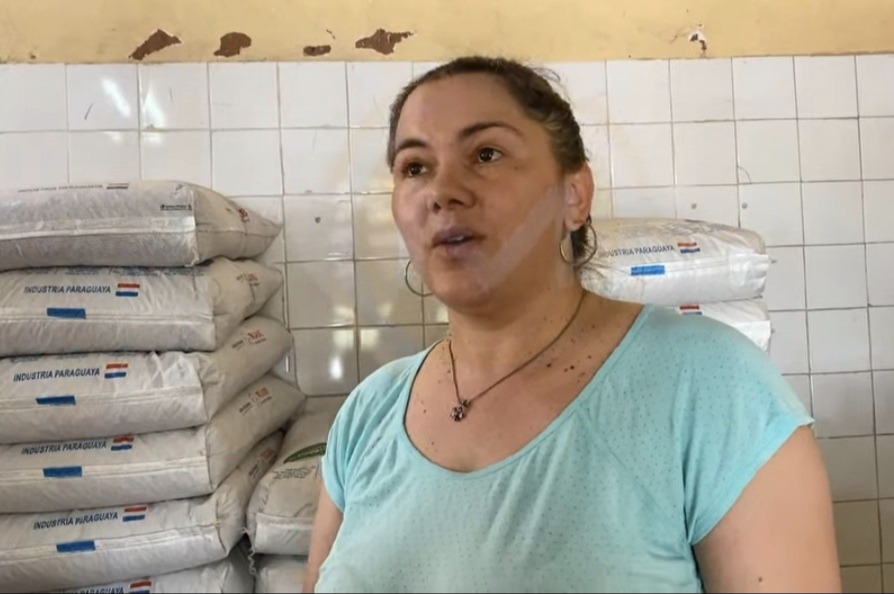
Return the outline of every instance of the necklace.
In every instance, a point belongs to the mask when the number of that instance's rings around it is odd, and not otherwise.
[[[452,408],[451,417],[456,423],[464,419],[473,401],[479,398],[507,379],[523,369],[554,345],[564,334],[576,318],[581,308],[586,292],[582,291],[574,312],[559,333],[543,348],[505,375],[471,398],[465,399],[460,398],[456,374],[455,360],[452,348],[452,340],[448,338],[447,343],[451,366],[452,378],[457,405]]]

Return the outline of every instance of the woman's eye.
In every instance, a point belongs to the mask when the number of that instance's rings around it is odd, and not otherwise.
[[[482,163],[489,163],[498,160],[503,154],[498,150],[490,147],[486,147],[478,150],[478,161]]]
[[[414,177],[420,175],[424,172],[424,168],[422,164],[417,162],[411,162],[403,167],[403,173],[405,177]]]

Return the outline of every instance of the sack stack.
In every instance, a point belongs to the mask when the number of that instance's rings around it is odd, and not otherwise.
[[[750,230],[710,222],[682,219],[650,218],[608,218],[594,221],[597,243],[596,255],[581,268],[581,282],[591,291],[609,298],[668,307],[683,315],[705,315],[736,328],[764,350],[769,348],[771,329],[768,312],[762,298],[770,263],[762,237]]]
[[[328,433],[341,402],[328,399],[312,401],[295,419],[287,431],[278,456],[270,469],[259,481],[249,502],[246,514],[246,530],[254,553],[260,554],[256,592],[286,592],[300,589],[321,487],[321,458],[325,452]]]
[[[304,579],[307,563],[306,558],[301,557],[277,556],[262,556],[257,565],[257,575],[255,583],[255,594],[285,594],[299,592]]]
[[[28,592],[80,588],[107,583],[135,585],[162,579],[184,592],[199,584],[220,584],[201,591],[246,591],[247,560],[233,550],[245,531],[245,509],[256,485],[280,452],[284,426],[304,405],[305,395],[271,372],[291,347],[291,335],[281,323],[257,314],[282,284],[281,273],[253,260],[269,247],[281,227],[210,190],[180,182],[141,182],[129,184],[59,187],[0,193],[0,425],[0,592]]]
[[[161,575],[120,582],[56,591],[74,594],[122,593],[139,594],[179,594],[191,592],[216,593],[251,593],[256,586],[255,580],[250,569],[249,552],[243,538],[233,549],[229,556],[223,560],[200,567]]]

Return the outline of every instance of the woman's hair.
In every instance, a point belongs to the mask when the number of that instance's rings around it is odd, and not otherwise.
[[[387,161],[389,168],[394,168],[396,131],[399,119],[407,99],[414,90],[425,83],[465,74],[487,74],[499,80],[529,118],[538,122],[549,135],[553,154],[563,174],[578,171],[588,161],[579,128],[569,103],[550,85],[550,80],[557,83],[559,78],[548,71],[533,68],[510,59],[493,57],[469,56],[455,59],[431,70],[418,77],[403,88],[391,106]],[[587,229],[585,225],[571,234],[574,258],[578,258],[588,250]]]

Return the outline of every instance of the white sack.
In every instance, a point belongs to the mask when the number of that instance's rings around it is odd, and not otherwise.
[[[702,315],[724,323],[738,330],[765,351],[768,351],[771,334],[771,323],[766,305],[761,299],[753,299],[725,302],[714,302],[695,304],[689,304],[678,306],[672,309],[683,315]]]
[[[250,562],[243,547],[236,545],[226,559],[198,567],[161,575],[131,579],[102,585],[81,587],[56,592],[83,594],[110,594],[114,593],[147,594],[201,593],[222,594],[252,592],[256,584],[250,572]]]
[[[34,592],[77,587],[129,579],[133,576],[165,574],[214,562],[225,558],[242,536],[244,528],[244,510],[254,486],[272,463],[281,444],[281,433],[275,432],[256,445],[212,495],[151,504],[81,510],[35,515],[0,515],[0,592]]]
[[[293,413],[304,404],[304,396],[297,388],[269,374],[239,394],[205,425],[182,430],[71,441],[22,444],[0,446],[0,513],[39,512],[151,502],[204,495],[212,492],[256,443],[285,424]]]
[[[753,231],[709,222],[678,219],[644,218],[611,218],[594,220],[598,248],[593,259],[581,269],[581,281],[586,288],[605,297],[632,302],[674,306],[683,304],[752,299],[760,296],[765,288],[770,259],[766,254],[763,239]]]
[[[190,266],[217,255],[233,259],[256,257],[267,249],[281,229],[281,225],[267,219],[207,188],[176,181],[140,181],[131,183],[50,187],[0,191],[0,270],[35,267],[88,265],[93,266]]]
[[[301,591],[307,564],[306,558],[300,557],[273,555],[263,555],[257,563],[258,567],[258,572],[255,584],[255,594],[293,593]]]
[[[218,348],[242,321],[258,312],[283,283],[280,271],[251,260],[232,260],[217,258],[206,265],[190,268],[39,268],[0,272],[0,356],[115,351],[212,351]]]
[[[248,506],[246,521],[248,534],[254,551],[258,553],[290,555],[308,555],[310,538],[320,490],[319,486],[321,457],[325,451],[328,432],[337,411],[335,407],[320,410],[307,411],[300,415],[287,431],[280,454],[273,466],[258,484]]]
[[[206,423],[227,402],[241,390],[267,373],[291,349],[291,334],[281,323],[266,317],[255,316],[244,321],[218,350],[211,352],[145,352],[95,353],[37,356],[0,359],[0,444],[85,438],[99,435],[155,432],[196,426]]]

